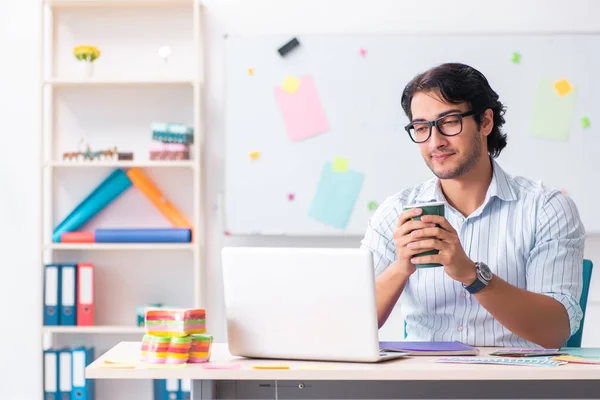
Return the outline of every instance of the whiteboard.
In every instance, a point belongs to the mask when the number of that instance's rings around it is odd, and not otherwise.
[[[509,143],[497,160],[508,173],[542,181],[548,187],[566,190],[576,203],[588,233],[600,233],[600,208],[594,204],[600,193],[597,171],[600,157],[600,99],[600,80],[596,77],[600,69],[600,36],[579,34],[513,35],[496,34],[466,35],[297,35],[300,46],[283,58],[276,50],[292,38],[284,35],[226,37],[225,196],[225,228],[231,235],[242,234],[313,236],[363,236],[373,211],[370,202],[380,203],[393,194],[431,178],[432,174],[422,159],[417,145],[412,143],[403,128],[408,122],[399,104],[404,85],[415,75],[443,62],[462,62],[477,68],[484,74],[507,108],[505,129]],[[287,76],[312,78],[328,124],[328,131],[300,140],[291,140],[275,92]],[[323,222],[310,216],[321,176],[336,157],[346,158],[348,171],[360,174],[363,178],[346,225],[342,227]],[[566,130],[567,138],[535,138],[532,120],[536,107],[538,83],[549,84],[567,78],[574,90],[567,96],[575,96]],[[547,116],[551,125],[558,122],[551,111]],[[580,118],[589,117],[590,127],[584,127]],[[513,52],[520,53],[519,63],[513,62]],[[259,158],[251,159],[252,152],[259,152]]]

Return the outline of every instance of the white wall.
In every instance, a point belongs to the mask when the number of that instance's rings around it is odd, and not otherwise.
[[[353,0],[238,0],[206,0],[206,107],[208,191],[206,210],[208,218],[208,277],[205,281],[210,331],[219,339],[225,338],[219,258],[220,248],[225,245],[357,246],[359,240],[310,240],[243,238],[225,238],[217,207],[219,194],[223,186],[224,47],[222,38],[224,33],[277,33],[420,32],[542,31],[597,31],[600,3],[593,0],[553,0],[539,1],[505,0],[500,2],[425,0],[402,1],[394,0],[373,0],[369,2]],[[0,198],[0,249],[5,265],[0,280],[1,344],[12,340],[16,334],[21,347],[4,346],[0,358],[0,399],[39,399],[39,386],[31,384],[31,378],[38,384],[41,376],[39,322],[41,318],[39,226],[40,171],[37,165],[39,146],[39,49],[41,0],[1,0],[0,8],[0,120],[4,128],[4,145],[7,150],[0,159],[0,183],[3,189]],[[600,293],[592,293],[587,325],[583,344],[599,346],[600,318]],[[600,237],[587,240],[586,256],[600,265]],[[393,337],[400,327],[388,325],[384,329],[385,337]],[[591,291],[600,292],[600,273]],[[10,323],[11,330],[4,328]]]

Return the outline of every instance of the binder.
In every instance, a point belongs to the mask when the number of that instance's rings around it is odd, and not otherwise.
[[[158,379],[154,381],[154,400],[180,400],[179,394],[180,394],[180,383],[178,379]]]
[[[44,359],[43,363],[44,387],[44,400],[58,400],[59,374],[59,362],[58,351],[52,349],[43,351]]]
[[[76,320],[78,326],[94,326],[94,266],[90,263],[81,263],[77,265],[77,283],[76,287],[77,293],[77,307]]]
[[[191,400],[191,380],[189,379],[181,379],[180,382],[180,389],[179,393],[178,400]]]
[[[45,326],[50,326],[59,325],[59,311],[60,305],[59,298],[61,283],[60,264],[46,264],[44,274],[44,307],[43,322]]]
[[[72,385],[71,400],[94,400],[95,394],[95,386],[93,380],[85,378],[85,368],[93,361],[94,355],[94,348],[79,347],[72,350]]]
[[[76,305],[75,301],[76,297],[76,280],[77,264],[61,264],[60,270],[61,278],[60,314],[59,319],[60,325],[72,326],[76,326]]]
[[[72,384],[72,353],[71,349],[61,349],[58,353],[59,357],[59,361],[58,366],[59,375],[58,400],[71,400]]]

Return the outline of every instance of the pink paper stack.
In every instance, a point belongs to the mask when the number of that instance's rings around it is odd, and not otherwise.
[[[149,155],[151,160],[190,160],[190,149],[189,145],[185,144],[177,143],[173,143],[153,142],[150,147],[149,151]]]

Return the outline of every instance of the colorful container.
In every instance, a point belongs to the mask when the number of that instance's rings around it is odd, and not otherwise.
[[[170,338],[170,343],[167,355],[166,362],[168,364],[182,364],[187,362],[190,354],[190,350],[192,345],[192,339],[189,335],[185,337]]]
[[[154,336],[171,337],[182,337],[194,334],[202,334],[206,333],[206,313],[204,309],[147,309],[145,315],[145,329],[146,333]]]
[[[209,361],[210,359],[213,338],[211,335],[199,334],[190,335],[192,340],[188,363],[204,363]]]
[[[190,160],[190,149],[188,145],[179,143],[171,143],[153,142],[150,147],[149,152],[149,156],[150,160]]]

